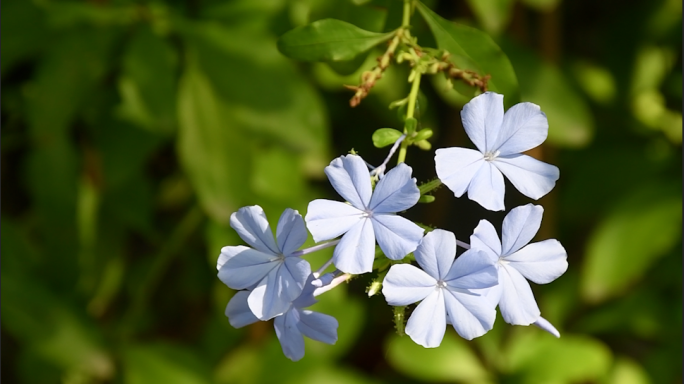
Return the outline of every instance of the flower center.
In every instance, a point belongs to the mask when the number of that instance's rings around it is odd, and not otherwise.
[[[484,159],[487,161],[491,161],[495,159],[500,153],[498,150],[493,152],[488,152],[484,154]]]
[[[373,215],[373,211],[369,209],[365,210],[364,210],[362,214],[362,217],[367,218],[371,218]]]
[[[446,288],[446,282],[442,280],[438,280],[436,286],[438,288]]]

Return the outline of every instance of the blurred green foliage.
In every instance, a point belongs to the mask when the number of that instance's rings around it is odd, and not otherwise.
[[[568,249],[570,268],[555,284],[534,287],[543,313],[564,335],[557,340],[537,329],[507,326],[500,318],[492,332],[472,342],[461,341],[451,329],[439,349],[426,350],[393,333],[392,312],[381,297],[365,298],[365,276],[324,295],[316,308],[339,319],[339,342],[332,347],[307,340],[306,358],[295,364],[284,358],[270,323],[259,323],[240,330],[231,328],[222,311],[233,293],[214,276],[220,247],[241,242],[227,224],[230,214],[243,205],[260,204],[272,220],[287,206],[305,212],[309,200],[331,193],[321,170],[331,159],[353,148],[375,163],[386,155],[374,147],[371,136],[377,128],[403,126],[388,104],[407,95],[406,68],[392,66],[360,106],[350,110],[343,84],[357,84],[360,72],[371,67],[381,47],[343,63],[295,63],[278,53],[276,39],[287,31],[324,18],[336,18],[376,33],[388,32],[401,24],[401,2],[393,0],[236,0],[100,1],[10,0],[3,3],[2,27],[2,381],[17,383],[391,383],[436,382],[493,383],[682,383],[682,178],[682,79],[681,2],[673,0],[637,1],[628,6],[619,1],[495,0],[425,2],[438,15],[487,32],[507,56],[492,51],[492,83],[498,87],[496,72],[515,70],[521,100],[538,103],[550,118],[549,142],[533,155],[560,166],[562,176],[555,190],[540,202],[547,209],[539,238],[557,237]],[[469,98],[446,88],[442,78],[423,86],[417,113],[419,128],[433,128],[432,147],[470,146],[460,126],[459,109]],[[453,231],[464,240],[482,217],[498,222],[504,214],[489,213],[440,189],[435,202],[409,214],[416,220]],[[431,23],[414,16],[412,32],[423,45],[451,44]],[[415,150],[407,158],[421,181],[435,177],[431,154]],[[491,41],[483,32],[460,26],[480,49]],[[331,255],[325,252],[309,258],[314,268]],[[506,197],[509,208],[526,201],[515,195]],[[519,96],[506,94],[509,104]]]

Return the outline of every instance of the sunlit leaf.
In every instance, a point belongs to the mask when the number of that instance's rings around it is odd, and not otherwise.
[[[278,49],[285,55],[293,59],[305,61],[343,61],[352,60],[358,55],[387,40],[392,37],[393,33],[377,33],[364,30],[344,21],[333,19],[325,19],[317,21],[305,26],[296,28],[283,35],[278,41]]]
[[[407,336],[400,337],[396,335],[391,336],[386,346],[386,355],[393,368],[412,378],[423,380],[449,382],[453,381],[471,383],[486,383],[491,381],[489,374],[480,362],[477,356],[471,349],[466,341],[458,337],[452,329],[448,329],[442,342],[438,348],[431,349],[425,348],[415,343]]]
[[[641,277],[656,260],[667,252],[681,240],[682,215],[681,185],[656,185],[644,185],[623,198],[594,231],[589,238],[584,262],[581,288],[583,296],[588,301],[597,302],[619,294],[632,283]]]
[[[403,133],[395,129],[389,128],[380,128],[373,133],[372,137],[373,143],[376,148],[382,148],[386,146],[391,145],[399,139]]]
[[[421,3],[418,3],[418,9],[430,28],[440,49],[445,49],[450,53],[455,64],[463,69],[468,69],[476,71],[481,75],[491,75],[489,82],[489,90],[504,94],[506,96],[504,100],[508,107],[518,101],[519,96],[517,78],[510,61],[496,43],[485,33],[467,26],[451,22],[441,17]]]

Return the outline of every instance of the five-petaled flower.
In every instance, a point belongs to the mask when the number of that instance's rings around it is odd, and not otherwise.
[[[299,257],[296,251],[306,240],[307,232],[301,215],[296,210],[286,209],[280,217],[276,232],[276,241],[262,208],[258,206],[248,206],[231,215],[230,224],[244,241],[253,247],[237,246],[229,246],[222,248],[217,264],[218,276],[229,287],[236,290],[251,289],[247,301],[252,313],[259,319],[266,320],[285,313],[293,300],[300,296],[311,270],[309,263]]]
[[[334,317],[316,312],[302,309],[316,303],[313,293],[316,287],[312,286],[313,274],[308,279],[301,295],[290,304],[285,312],[274,319],[274,327],[285,356],[294,361],[300,360],[304,355],[305,349],[303,336],[332,345],[337,341],[337,334],[338,322]],[[248,304],[249,291],[240,291],[235,294],[226,307],[225,314],[229,319],[230,324],[236,328],[240,328],[260,320],[252,313]]]
[[[310,202],[305,219],[309,230],[316,242],[332,239],[344,234],[333,253],[333,262],[338,269],[347,273],[357,274],[371,272],[374,258],[375,240],[387,257],[394,260],[399,260],[416,249],[424,233],[423,229],[414,223],[396,214],[415,205],[421,196],[415,180],[411,177],[412,168],[402,163],[391,170],[377,183],[374,192],[371,185],[371,178],[367,166],[361,157],[356,155],[347,155],[335,159],[324,169],[334,189],[350,204],[320,199]]]
[[[535,159],[521,153],[539,145],[546,139],[548,132],[548,122],[546,116],[537,105],[527,102],[518,104],[512,107],[504,114],[503,95],[487,92],[474,98],[465,105],[461,113],[464,128],[468,136],[476,146],[478,150],[462,148],[447,148],[437,149],[435,157],[437,177],[458,197],[462,196],[467,190],[469,199],[476,201],[486,209],[495,211],[504,210],[504,199],[505,187],[503,178],[504,174],[520,192],[533,199],[538,199],[548,193],[554,186],[559,177],[559,171],[557,167]]]
[[[527,279],[539,284],[546,284],[556,279],[566,271],[568,266],[566,252],[561,243],[554,239],[528,244],[539,230],[544,209],[540,206],[528,204],[512,209],[503,221],[502,241],[500,241],[496,231],[490,222],[481,220],[470,239],[471,250],[478,250],[496,265],[498,272],[498,285],[483,292],[494,304],[498,303],[502,316],[507,323],[519,325],[527,325],[540,321],[540,312]]]
[[[454,261],[456,253],[456,241],[454,233],[437,229],[426,235],[414,253],[417,262],[423,270],[409,264],[396,264],[391,267],[383,282],[383,293],[389,305],[404,306],[423,300],[412,313],[406,325],[406,332],[414,342],[428,348],[439,347],[444,335],[447,322],[453,325],[458,334],[469,340],[484,334],[492,328],[495,320],[495,304],[471,290],[488,288],[497,284],[497,271],[492,261],[478,251],[468,250]]]

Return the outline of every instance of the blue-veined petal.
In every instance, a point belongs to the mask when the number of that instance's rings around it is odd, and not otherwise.
[[[498,275],[496,266],[488,256],[482,251],[474,249],[470,249],[457,258],[444,278],[443,278],[450,288],[463,289],[479,289],[492,287],[498,283]]]
[[[509,212],[504,219],[502,227],[502,249],[501,256],[509,255],[517,251],[522,247],[530,242],[540,228],[543,214],[543,207],[531,204],[517,207]]]
[[[314,296],[314,292],[318,287],[311,284],[315,279],[312,273],[311,275],[308,276],[301,294],[300,296],[293,301],[292,304],[295,308],[303,308],[308,307],[318,302],[318,301]]]
[[[325,168],[325,172],[334,189],[347,201],[357,208],[362,209],[368,208],[372,192],[369,172],[367,166],[361,157],[356,155],[346,155],[335,159]]]
[[[284,355],[293,361],[298,361],[305,355],[305,349],[304,338],[297,325],[299,321],[299,312],[296,310],[291,310],[282,316],[275,318],[274,323],[274,327],[282,348]]]
[[[494,150],[502,123],[504,119],[503,95],[498,94],[491,92],[487,92],[474,98],[464,106],[461,112],[462,122],[465,130],[468,136],[482,153],[484,153]]]
[[[230,259],[240,253],[251,248],[244,246],[226,246],[221,249],[221,252],[217,261],[217,270],[220,270],[223,265]]]
[[[279,220],[276,232],[277,243],[282,254],[288,255],[295,251],[304,244],[308,235],[302,216],[295,210],[289,208],[284,211]]]
[[[436,279],[443,279],[448,273],[453,264],[456,253],[456,239],[452,232],[436,229],[424,236],[420,244],[414,253],[417,262],[423,270]]]
[[[251,288],[258,283],[273,269],[279,265],[278,258],[271,254],[264,253],[260,251],[245,247],[243,251],[226,261],[222,266],[218,273],[219,279],[225,283],[228,287],[238,290]]]
[[[228,318],[231,325],[235,328],[240,328],[258,321],[259,320],[251,311],[248,305],[247,300],[250,292],[246,291],[238,291],[230,300],[225,310],[225,314]]]
[[[335,201],[320,199],[310,201],[305,219],[307,227],[313,238],[316,242],[333,239],[341,235],[346,232],[356,224],[364,219],[363,212],[351,205]]]
[[[486,209],[493,211],[500,211],[505,209],[504,204],[504,200],[505,188],[503,176],[500,171],[489,162],[484,162],[472,179],[468,187],[468,198],[477,202]]]
[[[415,309],[407,322],[405,329],[406,334],[410,336],[413,341],[422,346],[428,348],[434,348],[440,345],[446,329],[446,313],[444,299],[444,294],[442,289],[435,289],[432,293],[427,296]]]
[[[287,258],[277,267],[273,269],[253,290],[248,299],[249,306],[255,316],[263,320],[267,320],[283,313],[287,310],[292,302],[299,297],[310,274],[311,274],[309,262],[297,257]]]
[[[263,252],[275,254],[276,255],[280,253],[274,239],[273,233],[267,220],[263,209],[259,206],[249,206],[241,208],[236,212],[231,215],[230,222],[231,226],[243,240],[254,248]]]
[[[346,273],[357,274],[371,272],[373,263],[375,251],[375,239],[372,222],[366,218],[356,223],[341,239],[335,248],[333,254],[333,264],[340,270]]]
[[[382,292],[388,304],[394,306],[402,306],[409,305],[424,299],[436,289],[437,280],[422,270],[409,264],[397,264],[392,266],[383,281],[383,285]]]
[[[499,269],[499,284],[501,287],[501,297],[499,303],[499,308],[504,319],[508,324],[523,325],[529,325],[536,321],[540,316],[540,312],[528,282],[516,269],[503,264]]]
[[[496,230],[490,222],[486,220],[480,220],[480,221],[470,238],[470,247],[473,249],[483,251],[493,262],[497,262],[501,254],[501,243]]]
[[[546,115],[541,111],[539,106],[532,103],[527,102],[517,104],[512,107],[505,113],[496,144],[493,149],[498,150],[502,156],[520,153],[536,147],[546,140],[548,133],[548,121]]]
[[[511,182],[521,193],[533,199],[538,199],[545,195],[552,190],[559,177],[559,169],[555,166],[543,162],[526,155],[512,155],[508,156],[499,156],[492,162]]]
[[[442,148],[436,150],[435,159],[435,167],[438,178],[453,192],[456,197],[460,197],[464,194],[474,177],[485,162],[483,154],[475,150],[463,148]]]
[[[335,344],[337,337],[338,322],[334,317],[327,315],[307,310],[298,310],[299,314],[299,322],[297,325],[300,332],[305,336],[311,339],[330,344]]]
[[[420,196],[420,192],[416,184],[415,179],[411,178],[412,169],[403,162],[391,170],[378,182],[371,198],[369,208],[375,213],[393,213],[407,210],[416,204]]]
[[[472,289],[471,292],[475,293],[488,299],[494,309],[500,301],[502,293],[502,286],[500,283],[489,288],[481,289]],[[498,272],[498,267],[497,270]]]
[[[424,230],[413,222],[400,216],[392,214],[374,214],[370,219],[373,227],[375,238],[383,252],[387,257],[393,260],[399,260],[415,250],[423,236]]]
[[[538,284],[546,284],[556,279],[564,273],[568,269],[567,254],[563,246],[555,239],[547,240],[527,245],[513,254],[505,258],[509,266],[514,268],[520,272],[524,277]]]
[[[492,329],[496,315],[495,306],[488,300],[485,297],[454,291],[447,289],[444,293],[444,299],[446,308],[450,321],[454,328],[460,336],[468,340],[481,336]]]

